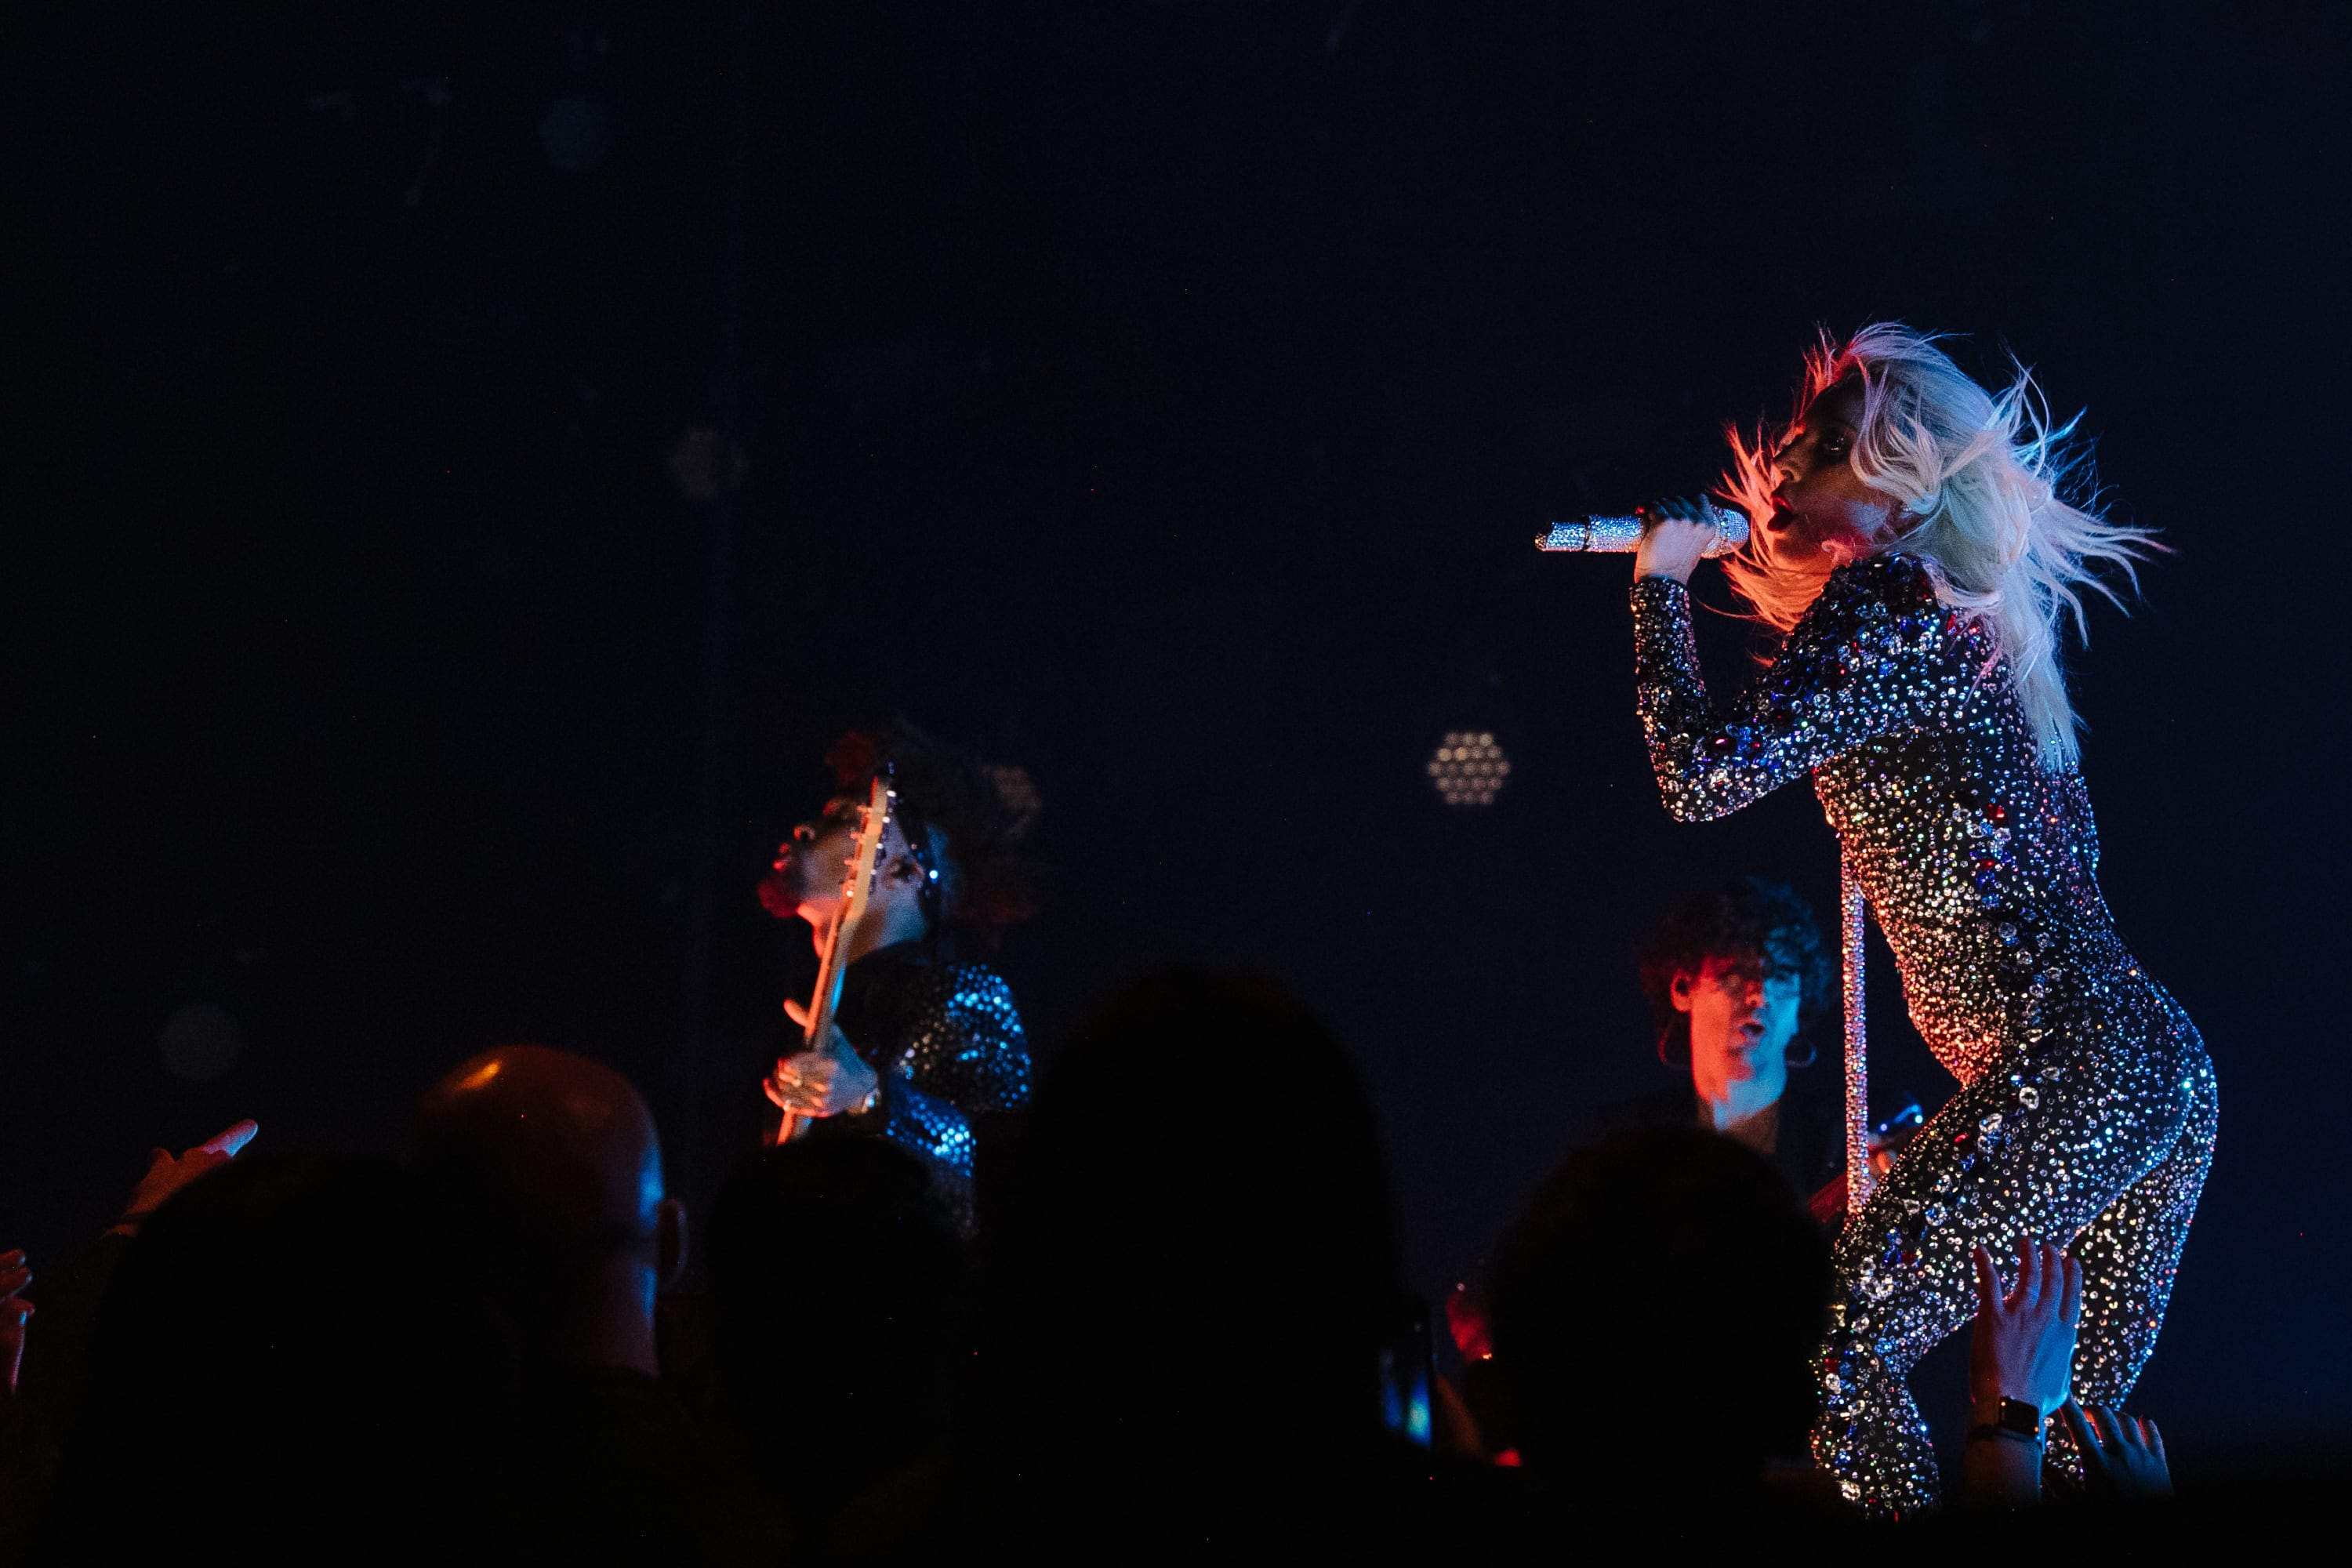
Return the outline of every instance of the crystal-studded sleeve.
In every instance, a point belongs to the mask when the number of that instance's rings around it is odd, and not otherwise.
[[[1678,821],[1707,820],[1728,814],[1869,740],[1919,731],[1947,721],[1975,682],[1963,645],[1975,633],[1939,611],[1923,571],[1897,557],[1841,568],[1791,634],[1767,677],[1735,707],[1719,712],[1711,705],[1700,673],[1686,587],[1665,578],[1645,578],[1633,588],[1638,711],[1664,805]]]
[[[886,1081],[884,1138],[913,1152],[931,1172],[935,1185],[964,1229],[971,1228],[972,1120],[982,1115],[1022,1108],[1030,1097],[1030,1061],[1024,1031],[1009,986],[992,971],[973,965],[956,967],[940,1034],[917,1049],[901,1071],[894,1071]]]

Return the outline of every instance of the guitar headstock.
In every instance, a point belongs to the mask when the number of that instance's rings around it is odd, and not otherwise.
[[[846,865],[843,890],[845,898],[845,921],[854,922],[862,916],[878,876],[882,844],[890,820],[893,794],[887,775],[877,775],[873,781],[867,803],[860,808],[860,820]]]

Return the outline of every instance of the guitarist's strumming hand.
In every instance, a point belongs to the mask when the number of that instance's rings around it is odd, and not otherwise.
[[[773,1071],[762,1085],[767,1099],[779,1109],[801,1116],[823,1118],[870,1109],[881,1088],[878,1073],[860,1058],[836,1026],[828,1028],[825,1045],[779,1058]],[[805,1028],[808,1012],[803,1005],[787,999],[782,1005],[793,1023]]]

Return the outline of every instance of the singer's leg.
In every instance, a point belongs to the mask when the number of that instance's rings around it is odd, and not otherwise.
[[[2127,1399],[2153,1349],[2168,1301],[2182,1250],[2212,1157],[2218,1121],[2218,1098],[2214,1071],[2200,1043],[2181,1076],[2189,1085],[2189,1112],[2173,1147],[2158,1164],[2090,1223],[2069,1248],[2084,1268],[2084,1304],[2074,1369],[2074,1394],[2083,1403],[2118,1405]],[[2080,1460],[2063,1422],[2051,1424],[2050,1465],[2063,1473],[2079,1477]],[[2194,1040],[2193,1029],[2183,1017],[2179,1026]]]
[[[1835,1249],[1838,1286],[1822,1367],[1823,1408],[1813,1436],[1816,1459],[1837,1475],[1847,1496],[1878,1515],[1909,1515],[1935,1506],[1938,1485],[1930,1444],[1903,1379],[1924,1352],[1972,1318],[1975,1308],[1971,1250],[1981,1244],[2000,1261],[2013,1258],[2020,1239],[2070,1241],[2175,1150],[2190,1121],[2202,1051],[2171,1026],[2178,1015],[2146,991],[2099,989],[2074,1001],[2062,1026],[1956,1095],[1911,1142],[1864,1211],[1849,1223]]]

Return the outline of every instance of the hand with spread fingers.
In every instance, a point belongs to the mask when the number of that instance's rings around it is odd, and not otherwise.
[[[2157,1500],[2171,1498],[2173,1489],[2162,1437],[2154,1422],[2100,1404],[2084,1407],[2070,1398],[2062,1412],[2083,1458],[2086,1489],[2092,1493],[2126,1500]]]
[[[136,1185],[128,1205],[111,1231],[134,1235],[142,1222],[178,1191],[211,1171],[226,1164],[257,1134],[257,1123],[247,1119],[175,1157],[161,1147],[151,1151],[149,1168]]]
[[[2003,1400],[2034,1405],[2043,1419],[2054,1415],[2068,1398],[2082,1301],[2082,1266],[2058,1246],[2020,1238],[2012,1284],[2003,1292],[1991,1257],[1981,1246],[1973,1250],[1979,1306],[1971,1334],[1969,1383],[1974,1423],[1998,1423]]]
[[[870,1110],[880,1089],[880,1075],[859,1056],[836,1026],[828,1028],[825,1046],[779,1058],[773,1071],[761,1086],[772,1105],[796,1115],[820,1118]],[[806,1027],[806,1008],[787,999],[783,1008],[795,1025]]]
[[[2019,1507],[2040,1501],[2044,1427],[2049,1417],[2068,1403],[2082,1303],[2082,1266],[2060,1247],[2020,1237],[2012,1282],[2004,1290],[1990,1254],[1980,1246],[1972,1250],[1979,1307],[1970,1338],[1969,1384],[1972,1406],[1959,1494],[1966,1501],[1983,1506]]]
[[[22,1298],[21,1292],[33,1281],[24,1250],[16,1249],[0,1253],[0,1395],[13,1396],[16,1388],[27,1321],[34,1311],[34,1303]]]

